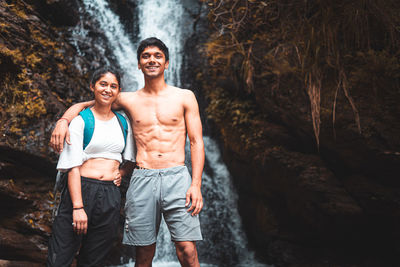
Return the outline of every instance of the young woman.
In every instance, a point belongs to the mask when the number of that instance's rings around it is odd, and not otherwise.
[[[79,253],[77,262],[78,266],[99,266],[110,249],[114,240],[117,236],[120,216],[120,192],[118,186],[121,178],[134,164],[125,164],[129,168],[119,169],[122,159],[134,162],[134,151],[132,134],[129,124],[122,126],[121,115],[114,113],[110,108],[120,91],[120,76],[115,71],[106,68],[98,70],[93,74],[89,88],[94,92],[95,105],[83,113],[72,120],[69,126],[70,136],[70,143],[65,145],[58,162],[57,169],[64,172],[68,171],[68,185],[62,193],[60,205],[53,226],[53,232],[49,242],[47,266],[70,266],[78,249]],[[88,113],[91,118],[92,129],[86,116]],[[59,122],[68,120],[61,118]]]

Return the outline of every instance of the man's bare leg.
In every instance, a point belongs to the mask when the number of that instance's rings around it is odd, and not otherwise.
[[[182,267],[199,267],[200,265],[198,260],[198,256],[195,242],[191,241],[178,241],[180,242],[175,242],[176,252],[178,258]]]
[[[152,265],[152,261],[155,254],[156,247],[156,243],[153,244],[148,246],[137,246],[136,249],[136,256],[135,267],[151,267]]]

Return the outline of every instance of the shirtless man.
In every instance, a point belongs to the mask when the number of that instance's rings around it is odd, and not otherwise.
[[[137,49],[138,67],[144,73],[145,87],[135,92],[122,92],[115,103],[115,109],[124,109],[130,119],[137,149],[136,164],[127,193],[125,209],[126,216],[123,243],[136,246],[136,267],[151,266],[155,252],[157,235],[162,214],[175,244],[177,256],[182,266],[200,266],[198,259],[195,241],[202,240],[198,215],[203,206],[201,191],[201,178],[204,165],[204,148],[201,123],[197,101],[192,91],[174,87],[166,84],[164,77],[164,71],[168,68],[169,60],[168,49],[163,42],[154,37],[143,40]],[[51,146],[57,151],[62,151],[64,139],[69,143],[69,137],[67,121],[71,121],[82,109],[91,105],[91,101],[76,104],[69,108],[63,116],[66,120],[59,120],[56,125],[51,138]],[[190,142],[192,169],[192,178],[184,165],[186,134],[188,135]]]

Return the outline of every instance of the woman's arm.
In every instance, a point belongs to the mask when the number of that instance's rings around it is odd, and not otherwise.
[[[68,178],[68,187],[70,195],[72,201],[73,211],[72,215],[73,219],[73,225],[74,231],[78,234],[87,234],[88,220],[87,215],[84,209],[84,206],[82,198],[81,185],[81,179],[79,167],[74,167],[69,171]]]

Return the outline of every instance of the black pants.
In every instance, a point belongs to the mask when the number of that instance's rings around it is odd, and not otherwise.
[[[70,266],[79,249],[78,266],[102,266],[101,264],[110,249],[118,233],[119,220],[120,216],[120,207],[121,197],[119,189],[112,181],[103,181],[82,177],[81,181],[84,209],[88,217],[88,227],[86,235],[77,235],[73,230],[72,221],[72,203],[69,192],[68,187],[62,193],[60,205],[53,225],[52,234],[49,243],[47,266],[58,267]]]

